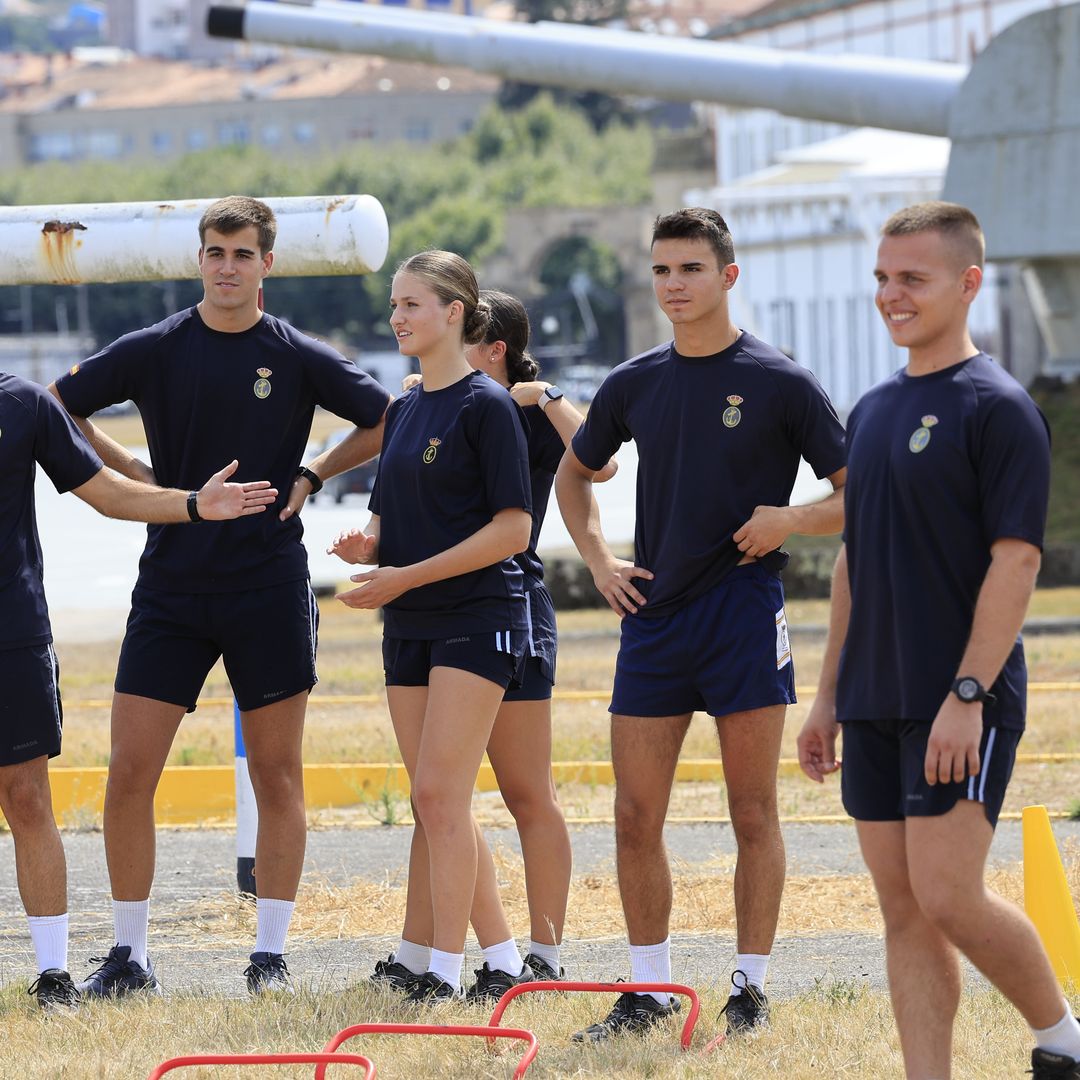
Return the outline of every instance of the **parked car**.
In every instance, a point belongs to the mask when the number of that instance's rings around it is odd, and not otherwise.
[[[374,485],[378,464],[378,456],[368,462],[326,480],[322,489],[318,494],[310,496],[311,501],[322,498],[332,498],[335,503],[341,503],[347,494],[368,494]],[[320,453],[330,449],[342,441],[354,429],[344,428],[331,432],[321,448]]]

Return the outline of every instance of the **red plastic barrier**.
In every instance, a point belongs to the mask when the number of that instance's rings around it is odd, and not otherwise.
[[[360,1034],[388,1033],[397,1034],[476,1036],[487,1038],[489,1045],[494,1038],[516,1039],[528,1043],[513,1075],[514,1080],[520,1080],[537,1055],[538,1043],[534,1033],[525,1029],[499,1028],[488,1026],[432,1025],[388,1023],[364,1023],[350,1026],[337,1033],[324,1047],[324,1054],[328,1055],[326,1061],[334,1060],[333,1052],[344,1042]],[[324,1080],[326,1067],[325,1063],[318,1066],[315,1073],[315,1080]]]
[[[151,1073],[148,1080],[158,1080],[168,1072],[185,1067],[205,1065],[242,1065],[291,1064],[320,1064],[324,1076],[326,1064],[347,1064],[363,1066],[365,1070],[365,1080],[374,1080],[376,1073],[374,1064],[366,1057],[356,1054],[335,1054],[324,1051],[317,1053],[243,1054],[193,1055],[172,1058],[157,1066]]]
[[[497,1027],[510,1001],[524,993],[543,991],[572,992],[596,992],[620,994],[631,992],[650,992],[674,994],[687,997],[691,1003],[683,1027],[680,1041],[684,1050],[689,1050],[694,1030],[700,1011],[700,1002],[695,990],[685,985],[670,983],[644,983],[624,982],[610,983],[555,981],[542,981],[538,980],[513,986],[504,993],[497,1003],[489,1020],[491,1027]]]

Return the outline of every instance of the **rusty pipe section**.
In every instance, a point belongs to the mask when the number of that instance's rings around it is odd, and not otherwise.
[[[250,0],[242,7],[212,6],[207,17],[210,35],[335,51],[364,53],[445,66],[457,66],[525,82],[671,100],[705,101],[747,108],[770,108],[793,117],[938,135],[947,135],[950,105],[967,71],[962,65],[848,55],[819,55],[743,45],[551,23],[530,24],[391,8],[363,3],[328,3],[306,6],[262,0]]]
[[[192,278],[198,276],[198,222],[213,199],[160,202],[0,207],[0,281],[1,285],[142,281]],[[389,240],[388,222],[382,205],[371,195],[266,198],[278,220],[274,276],[359,275],[379,269],[386,257]]]

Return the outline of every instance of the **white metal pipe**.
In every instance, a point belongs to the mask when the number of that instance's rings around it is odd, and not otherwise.
[[[210,7],[208,29],[212,35],[335,51],[366,53],[438,65],[456,66],[526,82],[683,101],[707,101],[748,108],[768,108],[801,118],[938,135],[947,135],[950,104],[967,71],[962,65],[871,57],[806,54],[745,45],[558,24],[529,24],[388,8],[364,3],[321,3],[316,7],[251,0],[243,7]]]
[[[181,279],[197,277],[198,223],[205,210],[215,199],[162,202],[0,207],[0,284],[61,284]],[[375,271],[382,265],[388,250],[389,232],[386,214],[377,199],[369,195],[266,198],[278,220],[274,276],[350,275]]]

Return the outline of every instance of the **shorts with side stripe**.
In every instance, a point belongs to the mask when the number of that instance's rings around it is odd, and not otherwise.
[[[1023,731],[984,724],[980,748],[980,772],[959,782],[928,784],[923,769],[931,727],[928,722],[875,720],[843,722],[841,786],[844,809],[858,821],[895,821],[916,816],[940,816],[950,811],[963,798],[981,803],[990,825],[996,826]]]
[[[192,712],[207,675],[218,659],[222,657],[232,690],[241,710],[248,712],[310,690],[317,683],[316,656],[319,614],[316,599],[306,579],[249,590],[211,594],[166,592],[136,585],[115,681],[116,691],[179,705]]]
[[[3,694],[0,698],[0,767],[20,764],[42,756],[55,757],[60,753],[62,732],[62,708],[59,689],[59,666],[52,644],[37,645],[0,651],[0,683],[3,687]]]
[[[622,619],[610,713],[637,717],[663,717],[703,711],[714,717],[795,702],[794,677],[781,578],[757,562],[734,567],[722,581],[671,614],[657,617],[630,614]]]
[[[509,688],[503,698],[506,702],[550,700],[554,683],[558,640],[555,612],[552,599],[545,585],[541,582],[526,593],[526,603],[530,629],[528,635],[525,663],[519,688]]]
[[[523,631],[497,631],[484,630],[467,632],[449,638],[433,640],[383,637],[383,656],[386,686],[428,686],[431,668],[448,667],[471,672],[504,688],[519,685],[526,652],[527,634]]]

